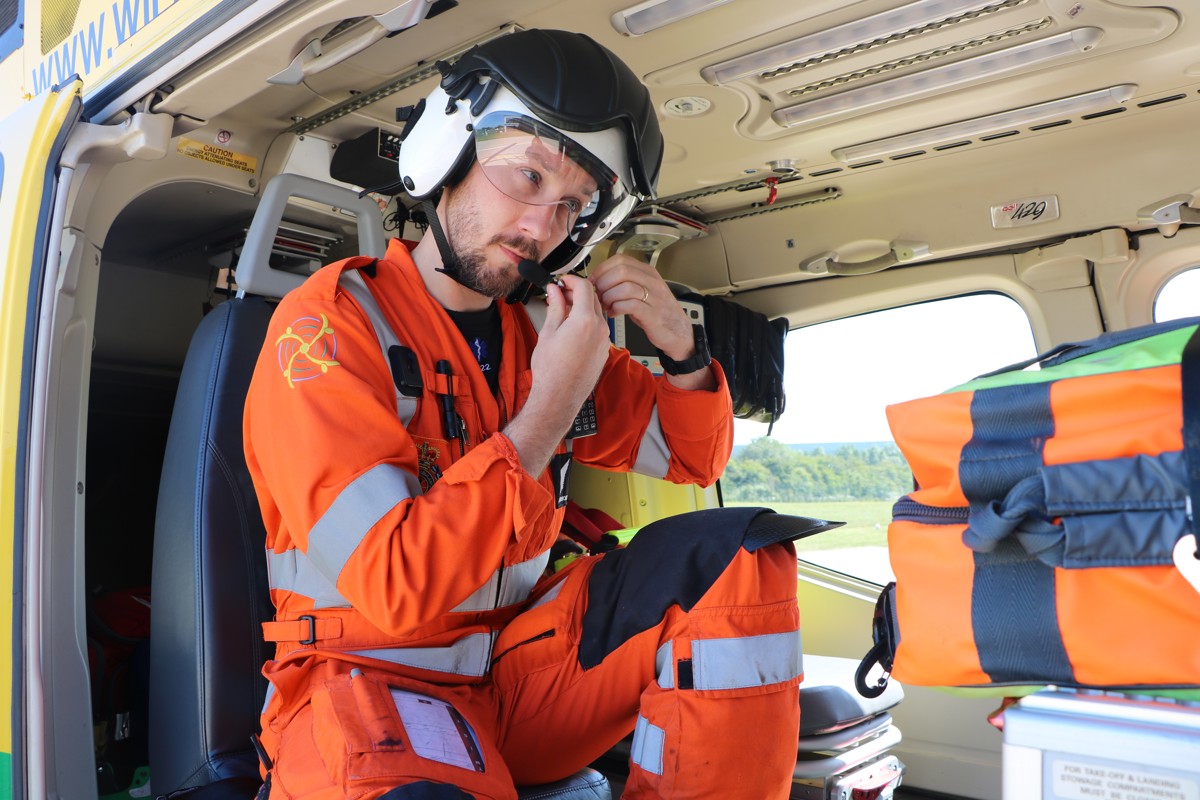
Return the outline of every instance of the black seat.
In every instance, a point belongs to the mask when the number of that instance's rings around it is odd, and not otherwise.
[[[152,581],[150,720],[151,783],[157,796],[194,787],[213,787],[204,793],[223,798],[250,798],[258,787],[259,764],[250,737],[256,731],[268,684],[259,671],[274,649],[263,641],[261,622],[271,619],[263,524],[243,454],[242,423],[245,396],[274,306],[264,297],[278,297],[300,281],[299,277],[266,269],[271,246],[289,196],[296,195],[358,212],[362,252],[382,256],[384,241],[375,204],[344,188],[283,174],[269,184],[247,237],[237,277],[243,295],[219,305],[202,320],[194,335],[183,366],[164,457],[156,518]],[[521,790],[521,798],[555,797],[561,800],[608,800],[610,793],[604,777],[589,769],[555,786]]]
[[[272,617],[264,552],[265,532],[242,450],[242,414],[246,392],[273,307],[260,297],[228,300],[206,315],[194,335],[178,388],[160,482],[152,579],[150,754],[152,783],[157,794],[241,776],[258,776],[258,762],[250,740],[265,698],[266,680],[258,673],[273,651],[263,639],[260,623]]]

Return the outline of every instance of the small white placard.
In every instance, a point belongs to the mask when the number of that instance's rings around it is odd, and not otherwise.
[[[479,749],[474,739],[473,734],[460,714],[447,703],[441,700],[398,689],[391,689],[391,693],[414,752],[424,758],[483,773],[484,769]]]
[[[1057,195],[1047,195],[1014,200],[990,207],[992,223],[995,229],[1019,227],[1036,224],[1058,219],[1060,215]]]
[[[1197,782],[1175,774],[1156,774],[1111,764],[1086,763],[1056,759],[1051,768],[1053,797],[1074,800],[1200,800],[1200,786]]]

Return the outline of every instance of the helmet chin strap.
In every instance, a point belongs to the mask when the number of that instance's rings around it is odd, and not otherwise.
[[[433,200],[426,199],[421,202],[427,218],[427,221],[442,260],[442,266],[435,271],[446,275],[461,285],[474,291],[462,278],[461,263],[451,247],[443,229]],[[536,261],[526,259],[519,263],[519,271],[523,279],[505,299],[510,304],[526,302],[553,277]]]
[[[461,265],[457,256],[452,249],[441,225],[436,206],[430,199],[424,199],[421,204],[425,212],[429,229],[432,234],[441,256],[442,266],[434,270],[446,275],[461,285],[471,288],[462,280]]]

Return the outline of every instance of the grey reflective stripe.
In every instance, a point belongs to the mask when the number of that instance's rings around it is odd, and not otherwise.
[[[403,500],[420,494],[419,484],[416,476],[393,464],[379,464],[361,475],[345,487],[309,532],[307,553],[309,560],[319,573],[335,586],[340,573],[348,559],[363,539],[381,518]]]
[[[661,776],[663,772],[663,756],[665,745],[665,731],[639,715],[637,720],[631,747],[630,759],[645,771]]]
[[[391,347],[401,345],[392,327],[387,321],[377,302],[364,281],[359,270],[352,270],[341,273],[338,284],[353,296],[366,315],[375,332],[386,364],[391,368],[391,362],[388,356]],[[402,424],[407,427],[415,415],[418,398],[402,395],[397,386],[395,393],[398,416]]]
[[[510,567],[504,567],[494,572],[487,582],[461,603],[450,610],[454,612],[473,612],[486,611],[520,603],[528,598],[533,587],[542,575],[549,560],[549,550],[529,560]]]
[[[482,677],[488,674],[491,658],[494,633],[477,633],[465,637],[446,647],[366,649],[362,650],[342,651],[349,654],[386,661],[400,665],[444,673],[474,677]]]
[[[534,586],[541,577],[548,563],[550,554],[548,550],[531,559],[513,566],[504,568],[501,583],[498,607],[503,607],[523,602],[527,600]]]
[[[639,474],[659,478],[665,478],[669,467],[670,453],[660,423],[657,404],[652,409],[650,422],[640,442],[637,458],[632,470]]]
[[[265,712],[276,692],[275,685],[268,680],[268,685],[263,706],[260,715]]]
[[[559,596],[566,582],[565,580],[557,583],[536,600],[527,610],[531,610],[551,602]]]
[[[270,587],[302,595],[311,599],[315,609],[332,608],[348,608],[352,605],[338,591],[335,586],[316,569],[304,553],[295,549],[290,549],[278,554],[268,548],[266,554]]]
[[[451,612],[467,613],[491,610],[495,605],[495,600],[497,593],[497,585],[500,579],[500,571],[495,571],[484,584],[451,610]]]
[[[765,686],[791,680],[803,673],[800,631],[748,637],[717,639],[700,639],[692,641],[692,663],[693,685],[696,690],[723,690]]]
[[[674,682],[675,668],[673,654],[673,643],[669,641],[659,647],[656,653],[655,666],[658,685],[664,689],[674,688]]]

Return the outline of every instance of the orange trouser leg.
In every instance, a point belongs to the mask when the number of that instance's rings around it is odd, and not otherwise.
[[[600,559],[577,562],[543,600],[511,623],[498,640],[493,676],[501,710],[500,749],[519,785],[550,781],[583,767],[634,730],[631,770],[625,798],[753,798],[763,800],[787,797],[795,761],[799,722],[799,617],[795,596],[796,562],[791,544],[776,544],[751,553],[741,549],[689,612],[671,603],[656,624],[621,640],[597,664],[580,665],[580,648],[591,577]],[[611,613],[623,613],[618,593]]]

